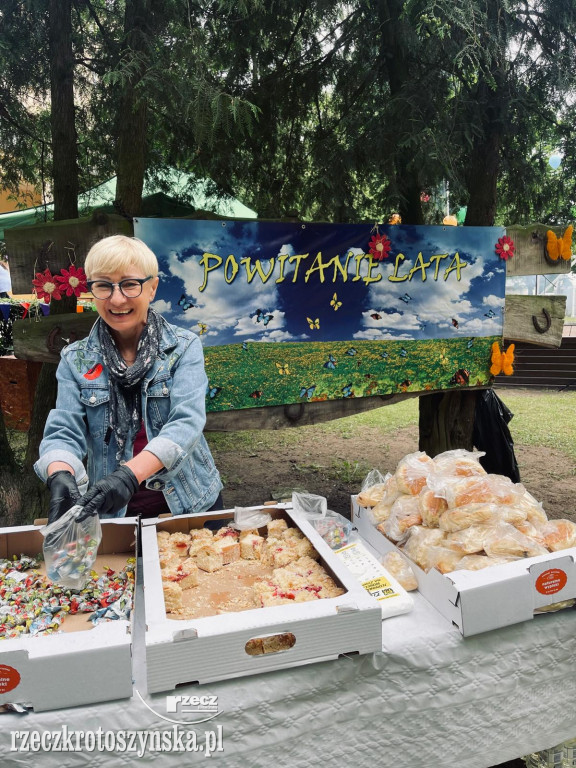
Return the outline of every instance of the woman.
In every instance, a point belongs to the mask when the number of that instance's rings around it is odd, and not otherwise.
[[[201,342],[194,333],[171,325],[150,307],[158,287],[158,262],[152,251],[140,240],[119,235],[102,239],[91,248],[85,260],[85,270],[99,316],[88,337],[64,348],[57,371],[58,391],[56,406],[49,414],[35,469],[40,478],[46,481],[50,492],[49,523],[57,519],[79,500],[88,513],[98,513],[101,518],[122,517],[133,496],[128,513],[146,508],[151,512],[171,511],[173,515],[204,512],[212,508],[221,508],[221,481],[202,432],[205,422],[205,394],[207,384]],[[151,507],[148,496],[156,500]],[[87,456],[87,473],[83,463]]]

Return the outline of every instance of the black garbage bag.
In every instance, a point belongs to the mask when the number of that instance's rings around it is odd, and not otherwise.
[[[473,429],[473,443],[476,448],[487,453],[480,460],[481,465],[489,473],[504,475],[508,477],[514,482],[520,482],[520,474],[514,451],[514,443],[508,425],[514,415],[496,394],[492,388],[482,391],[477,399]]]

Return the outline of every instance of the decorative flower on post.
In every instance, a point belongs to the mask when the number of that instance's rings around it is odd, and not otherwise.
[[[87,291],[87,280],[86,275],[82,267],[77,267],[72,263],[67,271],[64,267],[59,275],[55,276],[59,289],[67,296],[75,295],[77,298],[82,293]]]
[[[505,235],[503,237],[499,238],[495,247],[495,250],[499,257],[504,260],[508,260],[510,258],[514,255],[515,246],[513,240]]]
[[[49,303],[52,298],[59,300],[62,298],[59,286],[56,281],[58,279],[53,276],[48,268],[42,273],[40,272],[36,273],[36,277],[32,282],[38,299]]]
[[[385,235],[375,234],[372,238],[369,244],[369,252],[375,260],[380,261],[386,258],[388,258],[391,247],[391,243],[388,237]]]

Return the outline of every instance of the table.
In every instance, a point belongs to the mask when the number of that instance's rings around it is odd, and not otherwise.
[[[356,768],[487,768],[533,751],[544,750],[576,735],[576,610],[537,617],[531,621],[465,639],[417,593],[413,612],[382,621],[382,652],[200,686],[180,686],[172,695],[216,695],[220,713],[212,721],[193,726],[175,725],[165,717],[181,722],[191,716],[168,713],[165,694],[146,695],[142,623],[134,628],[135,695],[132,699],[25,716],[12,713],[0,715],[0,765],[4,768],[20,768],[25,762],[39,768],[126,767],[154,762],[155,768],[207,764],[205,753],[146,752],[142,757],[123,751],[115,735],[121,730],[155,731],[151,738],[173,738],[174,730],[185,735],[195,730],[201,743],[224,748],[208,758],[225,768],[289,767]],[[10,751],[14,731],[62,731],[63,726],[79,731],[107,731],[109,751],[53,752],[31,755]]]

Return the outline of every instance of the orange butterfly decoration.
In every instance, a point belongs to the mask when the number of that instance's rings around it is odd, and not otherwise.
[[[547,230],[547,251],[548,255],[552,260],[556,261],[560,258],[567,261],[570,260],[572,253],[572,240],[573,226],[569,224],[562,237],[558,237],[552,230]]]
[[[498,343],[494,342],[492,345],[492,349],[491,360],[492,364],[489,372],[494,376],[504,373],[506,375],[511,375],[514,373],[513,366],[515,345],[511,344],[506,351],[501,351]]]

